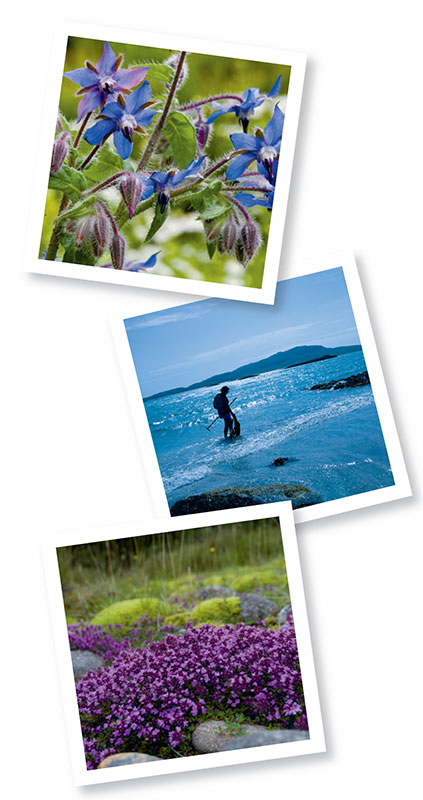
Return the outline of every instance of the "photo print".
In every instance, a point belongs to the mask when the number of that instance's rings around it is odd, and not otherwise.
[[[354,259],[350,253],[337,258],[314,260],[288,270],[290,277],[278,283],[275,305],[247,307],[237,302],[208,299],[114,321],[113,327],[121,366],[146,466],[146,471],[157,513],[179,515],[291,499],[298,522],[403,496],[411,493]]]
[[[304,55],[219,44],[203,52],[204,43],[174,42],[163,36],[135,35],[128,44],[122,32],[81,27],[78,32],[58,36],[42,142],[43,154],[35,191],[37,211],[31,243],[31,270],[44,273],[273,304],[305,69]]]
[[[46,569],[72,757],[77,784],[94,783],[325,751],[325,746],[301,578],[291,504],[286,502],[259,508],[246,508],[135,524],[50,537],[45,546]]]

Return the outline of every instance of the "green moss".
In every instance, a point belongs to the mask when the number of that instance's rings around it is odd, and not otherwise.
[[[173,625],[177,626],[186,624],[190,618],[188,614],[185,612],[180,611],[175,613],[171,614],[165,618],[165,624]]]
[[[153,619],[159,617],[164,617],[166,612],[166,604],[155,598],[137,598],[126,600],[115,603],[103,609],[93,618],[92,623],[98,625],[121,624],[124,629],[129,627],[142,616],[146,615]]]
[[[240,600],[236,597],[230,597],[228,598],[212,598],[201,602],[191,611],[191,617],[195,624],[207,623],[216,624],[223,624],[237,622],[240,612]]]
[[[253,573],[249,573],[239,576],[232,581],[231,588],[240,592],[249,592],[260,586],[279,586],[281,583],[282,576],[276,572],[270,571],[258,571]]]

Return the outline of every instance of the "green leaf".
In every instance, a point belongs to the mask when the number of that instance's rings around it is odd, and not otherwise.
[[[191,119],[186,115],[178,111],[173,111],[169,113],[166,123],[164,127],[163,134],[168,141],[172,149],[175,166],[183,170],[196,157],[196,134],[194,125]]]
[[[88,237],[81,246],[75,249],[74,259],[74,263],[87,265],[94,266],[96,261],[96,258],[94,254],[93,249],[91,237]]]
[[[49,188],[58,190],[63,192],[71,201],[75,202],[79,200],[81,193],[86,189],[86,180],[84,176],[81,172],[66,165],[63,165],[55,175],[50,175],[49,182]]]
[[[210,242],[206,240],[206,245],[208,254],[210,259],[212,259],[216,249],[217,245],[216,240]]]
[[[195,192],[184,194],[180,199],[190,204],[198,211],[204,211],[207,204],[214,195],[218,194],[223,185],[221,181],[217,180],[209,184],[207,184],[201,189]]]
[[[123,160],[116,152],[106,145],[103,145],[97,156],[83,172],[89,186],[93,186],[103,181],[114,174],[125,169]]]
[[[225,216],[228,214],[230,207],[230,203],[225,198],[221,197],[218,197],[207,200],[204,210],[200,213],[200,219],[205,220],[210,220]]]
[[[62,230],[59,234],[59,240],[65,251],[62,260],[64,262],[71,263],[75,263],[75,243],[74,236],[70,233],[66,232]]]
[[[174,74],[174,70],[169,65],[163,64],[146,63],[144,64],[140,64],[137,66],[144,66],[149,68],[146,78],[148,81],[152,80],[156,80],[161,81],[165,83],[169,83],[172,79]]]
[[[167,218],[169,214],[169,204],[168,202],[163,213],[161,211],[160,206],[158,200],[156,202],[155,213],[149,230],[145,239],[145,242],[148,242],[162,226]]]

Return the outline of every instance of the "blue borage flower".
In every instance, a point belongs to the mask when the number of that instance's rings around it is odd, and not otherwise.
[[[148,258],[146,262],[139,262],[135,260],[131,260],[125,261],[122,266],[122,270],[128,271],[132,271],[136,272],[145,269],[149,269],[153,268],[156,264],[157,257],[160,251],[158,251],[152,255]],[[104,268],[114,268],[114,265],[110,262],[98,265]]]
[[[86,114],[104,106],[107,102],[117,99],[119,92],[126,92],[135,87],[144,79],[149,68],[143,67],[128,69],[119,68],[123,58],[122,56],[117,57],[108,42],[105,42],[103,52],[101,57],[95,66],[87,60],[85,67],[65,72],[64,75],[73,82],[82,87],[76,94],[84,95],[78,106],[78,122]]]
[[[113,132],[114,144],[119,155],[124,159],[130,156],[133,146],[133,135],[135,131],[146,133],[145,128],[150,125],[154,116],[157,112],[150,107],[151,89],[149,82],[145,81],[140,87],[128,95],[125,101],[108,103],[103,109],[99,117],[99,121],[84,134],[84,138],[90,145],[99,145],[107,135]]]
[[[227,180],[237,180],[251,163],[256,160],[259,167],[264,167],[271,181],[273,164],[279,153],[285,116],[278,106],[276,106],[272,117],[265,127],[262,136],[242,133],[231,134],[230,138],[233,145],[240,153],[231,163],[226,173]]]
[[[226,108],[219,107],[207,120],[207,124],[211,124],[218,118],[224,114],[234,112],[237,117],[239,122],[242,126],[244,133],[246,133],[250,119],[254,114],[255,109],[261,105],[266,99],[276,97],[279,93],[281,85],[281,74],[273,86],[267,94],[262,94],[258,88],[249,88],[242,93],[242,103],[237,102]]]
[[[185,169],[181,170],[172,169],[166,173],[155,171],[150,176],[150,180],[155,188],[152,190],[158,192],[158,200],[161,212],[163,213],[169,200],[169,196],[170,189],[175,187],[187,179],[196,175],[199,173],[205,156],[200,157],[196,162],[194,158]]]
[[[261,164],[258,165],[259,171],[263,174],[249,176],[247,173],[237,181],[246,188],[255,189],[268,189],[267,197],[258,196],[244,192],[239,192],[233,196],[245,207],[248,208],[258,205],[271,210],[273,206],[276,179],[278,167],[278,162],[275,158],[272,165],[272,175],[270,180],[269,175],[265,167]]]

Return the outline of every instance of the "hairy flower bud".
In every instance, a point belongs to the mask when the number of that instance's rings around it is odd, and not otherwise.
[[[245,266],[253,257],[261,243],[261,238],[258,227],[251,219],[245,222],[240,231],[235,242],[235,247],[234,247],[236,258]]]
[[[232,216],[230,216],[223,225],[220,231],[218,248],[221,253],[225,252],[231,254],[234,248],[239,229]]]
[[[210,243],[214,241],[219,237],[221,228],[221,222],[218,220],[205,220],[203,224],[204,224],[205,235],[206,241]]]
[[[188,66],[186,58],[183,63],[180,75],[177,84],[177,89],[179,89],[185,81],[188,76]],[[168,65],[176,72],[180,57],[179,53],[170,56],[164,63]]]
[[[107,245],[109,240],[110,230],[109,222],[105,216],[97,209],[97,213],[94,221],[93,230],[94,237],[95,241],[99,248],[103,251]]]
[[[80,219],[77,224],[75,230],[75,244],[78,248],[83,244],[92,233],[93,225],[93,221],[94,221],[92,216],[87,216]]]
[[[67,155],[71,138],[70,133],[65,131],[54,141],[51,163],[51,174],[56,174],[63,164]]]
[[[122,269],[124,262],[125,246],[125,240],[118,232],[114,233],[110,247],[111,258],[114,269]]]
[[[122,197],[128,209],[130,219],[132,219],[134,211],[140,199],[142,192],[142,180],[133,173],[129,172],[125,173],[120,182],[119,187]]]
[[[203,150],[207,143],[209,137],[210,131],[210,126],[203,120],[197,120],[194,124],[196,132],[196,136],[198,145],[201,151]]]

